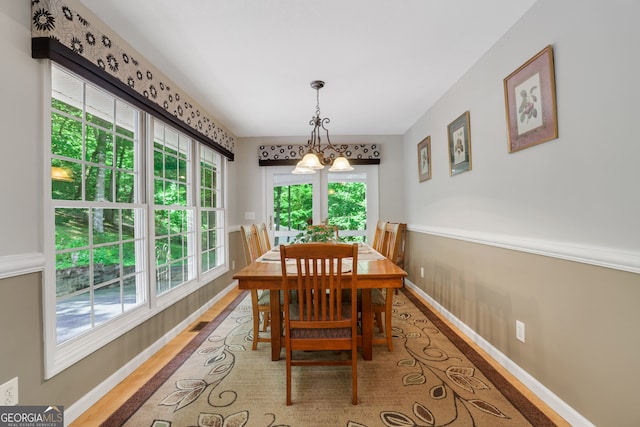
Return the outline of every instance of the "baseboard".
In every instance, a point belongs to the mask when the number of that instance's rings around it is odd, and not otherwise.
[[[236,280],[234,281],[203,306],[142,352],[112,375],[89,392],[64,411],[65,425],[69,425],[123,380],[130,375],[153,355],[174,338],[183,331],[203,314],[237,286]]]
[[[456,327],[459,331],[470,339],[530,390],[540,399],[574,427],[595,427],[594,425],[567,404],[550,390],[501,352],[494,347],[487,341],[441,305],[421,289],[407,279],[405,279],[405,285],[419,295],[444,317]]]

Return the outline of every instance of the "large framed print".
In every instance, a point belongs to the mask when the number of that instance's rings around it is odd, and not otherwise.
[[[418,164],[418,173],[420,182],[431,179],[431,147],[430,136],[428,136],[417,145]]]
[[[549,45],[504,79],[505,102],[508,136],[508,151],[511,153],[554,139],[558,137],[553,51],[552,46]]]
[[[470,171],[472,167],[470,131],[470,115],[468,110],[448,125],[449,152],[450,162],[450,175],[453,176],[463,172]]]

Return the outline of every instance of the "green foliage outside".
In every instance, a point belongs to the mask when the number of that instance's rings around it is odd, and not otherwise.
[[[134,203],[134,181],[135,159],[134,134],[132,130],[114,126],[111,122],[86,112],[84,129],[81,119],[83,114],[82,110],[52,97],[51,132],[52,167],[60,168],[67,173],[68,179],[52,179],[52,199],[59,200]],[[133,243],[128,243],[133,237],[133,210],[127,210],[94,208],[91,212],[87,208],[75,209],[57,208],[55,223],[56,249],[58,253],[56,266],[58,271],[75,266],[87,266],[90,262],[88,249],[90,227],[92,231],[94,244],[122,241],[124,249],[133,249]],[[109,245],[104,249],[93,251],[93,264],[114,265],[122,263],[127,267],[135,264],[135,250],[123,250],[117,245]],[[186,185],[181,182],[168,182],[156,179],[155,203],[172,204],[186,199]],[[154,156],[154,170],[162,176],[167,159],[162,154]],[[184,225],[181,217],[169,217],[169,230],[180,230]],[[178,168],[185,169],[185,162],[172,157]],[[182,243],[175,251],[182,250]]]
[[[338,226],[338,230],[366,230],[366,185],[360,182],[348,183],[341,183],[335,182],[328,185],[328,224]],[[288,186],[274,186],[274,214],[276,230],[288,229],[293,230],[306,231],[311,221],[313,212],[312,203],[312,184],[300,184]],[[361,241],[362,237],[344,237],[342,241]],[[308,233],[303,233],[298,240],[309,238]]]

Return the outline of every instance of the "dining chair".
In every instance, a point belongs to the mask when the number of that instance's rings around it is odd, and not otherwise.
[[[256,228],[258,239],[259,246],[261,255],[271,250],[271,244],[266,224],[261,222],[260,224],[256,224]]]
[[[384,334],[384,338],[373,338],[373,344],[387,344],[389,351],[393,351],[392,328],[391,324],[392,320],[393,294],[392,289],[373,289],[371,298],[372,302],[372,309],[379,331]],[[400,223],[386,223],[385,227],[385,231],[380,253],[393,262],[396,263],[399,258],[399,254],[403,245],[403,241],[406,231],[406,224]],[[384,313],[384,327],[383,327],[380,316]]]
[[[382,253],[383,249],[384,238],[386,231],[386,226],[387,222],[383,221],[378,221],[376,227],[375,233],[371,247],[378,252]]]
[[[291,288],[290,279],[295,282],[295,293],[284,292],[284,329],[286,360],[286,404],[291,406],[291,370],[292,366],[316,366],[350,365],[352,380],[352,404],[357,405],[357,342],[358,334],[357,323],[358,319],[357,302],[357,268],[358,244],[328,243],[306,243],[280,246],[283,290]],[[324,354],[325,358],[319,358],[306,352],[347,350],[351,352],[349,361],[334,354]],[[350,293],[349,302],[343,301],[343,291]],[[305,358],[293,358],[304,350]],[[345,277],[350,270],[350,275]]]
[[[253,323],[253,329],[252,350],[256,350],[259,342],[271,342],[270,338],[260,336],[260,320],[262,317],[262,328],[263,332],[267,332],[267,328],[270,318],[270,293],[266,291],[250,290],[251,296]],[[241,233],[246,261],[247,265],[252,263],[262,255],[257,228],[254,224],[247,226],[241,225],[240,229]]]

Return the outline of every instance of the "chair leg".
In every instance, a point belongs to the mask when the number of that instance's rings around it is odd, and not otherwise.
[[[260,330],[259,332],[260,315],[258,307],[258,297],[256,290],[251,291],[252,303],[253,328],[252,350],[256,350],[258,342],[259,334]]]
[[[392,328],[392,315],[391,317],[393,302],[393,296],[394,294],[391,289],[387,289],[385,298],[385,334],[387,341],[388,350],[393,353]]]
[[[287,352],[286,361],[286,405],[288,406],[292,405],[291,392],[291,361],[292,355],[288,349],[287,348],[286,354]]]
[[[353,406],[358,404],[357,389],[357,350],[352,350],[352,356],[351,354],[352,360],[352,402]]]

